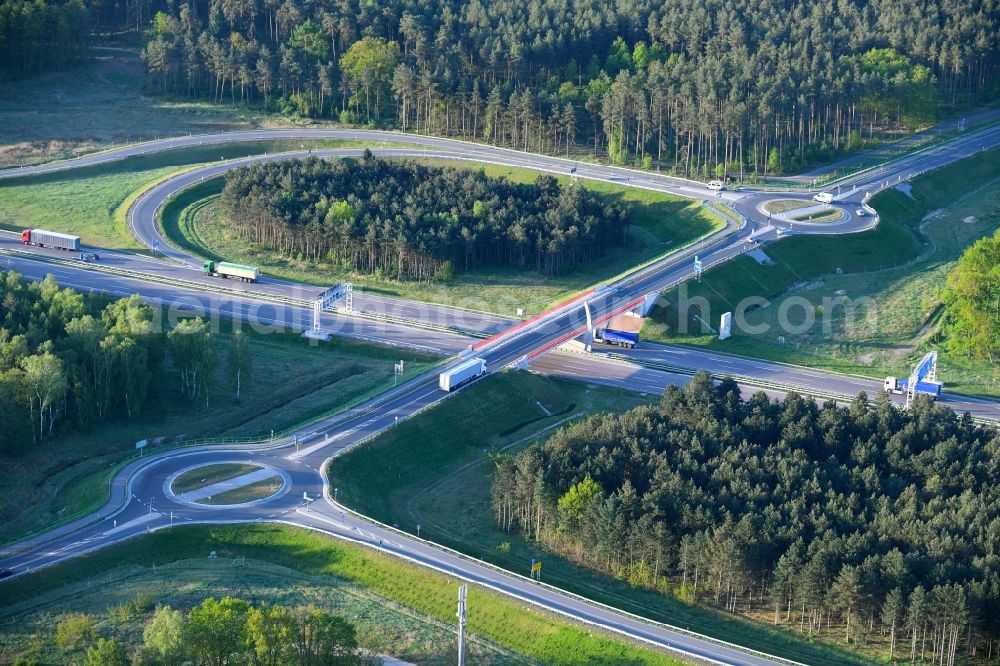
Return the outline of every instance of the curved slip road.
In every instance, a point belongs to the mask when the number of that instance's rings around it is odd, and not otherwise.
[[[235,453],[286,470],[292,480],[290,492],[280,499],[226,515],[226,521],[283,520],[386,549],[396,554],[491,586],[540,606],[687,655],[727,664],[779,664],[779,659],[724,646],[581,600],[554,589],[542,588],[519,577],[485,568],[500,583],[484,577],[481,565],[426,542],[413,539],[358,518],[338,517],[335,504],[313,503],[308,511],[300,504],[303,491],[316,498],[324,486],[319,471],[327,457],[359,442],[445,398],[433,376],[424,376],[358,410],[310,427],[303,435],[299,452],[289,448],[251,451],[236,449],[174,452],[132,464],[113,480],[113,501],[97,514],[0,552],[0,567],[11,567],[20,574],[173,522],[212,521],[212,508],[173,507],[162,491],[163,480],[179,467],[202,461],[232,460]],[[737,255],[747,249],[751,237],[769,241],[778,231],[753,213],[758,198],[770,195],[752,193],[725,193],[720,197],[746,217],[745,225],[729,219],[725,232],[591,294],[587,300],[595,318],[609,317],[647,294],[654,293],[692,276],[691,257],[696,251],[706,267]],[[477,353],[487,361],[490,372],[515,363],[525,364],[562,340],[572,338],[586,326],[581,300],[511,334],[479,346]],[[518,166],[547,170],[576,168],[578,176],[689,195],[705,193],[696,184],[660,176],[517,153],[512,151],[460,144],[484,161],[515,159]],[[857,206],[869,191],[892,185],[892,178],[904,179],[906,165],[899,165],[904,170],[878,172],[878,180],[857,180],[842,200],[843,206]],[[874,216],[823,226],[821,230],[792,228],[791,233],[843,233],[867,229],[876,222]],[[967,142],[958,142],[951,153],[935,153],[930,164],[940,164],[979,150]],[[71,269],[66,275],[88,283],[93,271]],[[242,305],[219,311],[262,319],[261,314],[241,311]],[[79,159],[73,163],[122,158],[105,155]],[[721,355],[708,355],[704,362],[722,366]],[[314,139],[322,131],[292,130]],[[454,335],[456,351],[470,340]],[[335,138],[350,138],[350,131],[332,131]],[[120,288],[118,277],[99,288]],[[580,376],[595,372],[593,366],[581,368]],[[421,141],[461,143],[416,136]],[[62,170],[68,162],[39,172]],[[256,136],[234,140],[255,140],[266,137]],[[388,133],[398,143],[401,135]],[[35,263],[18,256],[22,264]],[[226,295],[224,302],[240,300]],[[769,373],[773,364],[762,364]]]
[[[59,163],[0,171],[0,179],[53,173],[120,160],[130,157],[186,147],[237,142],[300,139],[334,139],[379,141],[415,145],[411,148],[372,148],[373,153],[386,157],[416,157],[449,159],[526,168],[559,175],[573,174],[579,178],[653,190],[691,198],[704,198],[711,194],[700,183],[678,178],[527,153],[448,139],[379,131],[290,129],[248,131],[166,139],[112,150]],[[270,155],[264,154],[222,161],[178,174],[144,192],[128,211],[129,228],[139,241],[148,247],[154,247],[172,261],[159,261],[127,253],[117,253],[100,250],[102,264],[159,277],[200,283],[209,288],[220,280],[202,275],[200,259],[175,247],[161,234],[157,224],[158,213],[167,200],[186,188],[240,166],[256,163],[305,157],[335,158],[361,155],[363,148],[296,151]],[[403,300],[357,291],[354,300],[355,310],[403,322],[414,321],[453,331],[485,335],[495,334],[514,323],[514,319],[479,311],[473,302],[466,308]],[[313,299],[322,290],[316,287],[266,277],[253,286],[227,281],[227,289],[250,292],[266,297]],[[855,220],[848,213],[844,223],[835,229],[802,227],[803,231],[814,233],[842,233],[870,228],[877,222],[874,218]],[[731,205],[752,220],[752,201],[744,194],[727,192],[717,194],[718,200]],[[739,232],[759,240],[769,240],[777,237],[774,229],[753,223]],[[12,237],[0,240],[8,246],[17,246],[17,239]],[[45,250],[31,247],[26,249],[44,254]]]

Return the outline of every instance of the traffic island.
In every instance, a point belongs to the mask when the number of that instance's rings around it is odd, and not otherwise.
[[[164,482],[164,494],[172,500],[190,507],[211,509],[242,508],[277,499],[287,493],[292,481],[285,471],[262,464],[228,462],[206,465],[199,465],[187,468],[172,475]]]

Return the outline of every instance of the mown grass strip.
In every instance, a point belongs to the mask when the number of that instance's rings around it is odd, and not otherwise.
[[[804,663],[827,666],[864,663],[864,658],[827,644],[810,642],[794,633],[744,621],[706,607],[686,604],[673,596],[631,586],[626,582],[600,574],[545,550],[542,545],[515,532],[497,529],[491,498],[492,471],[498,457],[520,449],[566,421],[565,411],[572,406],[569,419],[612,410],[621,411],[657,398],[635,393],[521,372],[497,373],[467,388],[458,398],[446,401],[333,460],[329,466],[330,486],[338,488],[338,500],[360,513],[413,534],[420,523],[423,537],[512,572],[522,573],[533,558],[545,559],[545,581],[562,589],[629,612],[715,638]],[[538,403],[552,413],[548,417]]]
[[[458,580],[352,544],[341,542],[312,531],[284,525],[244,524],[229,526],[181,526],[170,528],[5,583],[0,608],[87,578],[100,575],[124,561],[157,565],[206,556],[212,551],[227,553],[227,557],[245,557],[250,561],[267,562],[312,575],[324,575],[348,581],[368,591],[448,623],[454,623]],[[668,655],[518,603],[506,597],[473,585],[468,592],[469,631],[524,656],[555,666],[589,664],[678,665],[684,663]]]

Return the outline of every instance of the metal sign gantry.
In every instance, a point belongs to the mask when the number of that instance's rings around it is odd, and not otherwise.
[[[909,407],[915,395],[917,384],[924,381],[932,382],[936,382],[937,358],[937,351],[929,351],[922,359],[913,370],[908,381],[906,396],[906,406]]]
[[[320,333],[320,320],[323,311],[328,309],[340,300],[344,301],[343,309],[349,313],[353,311],[353,285],[350,283],[339,283],[323,291],[314,302],[313,307],[313,314],[312,331],[315,333]]]

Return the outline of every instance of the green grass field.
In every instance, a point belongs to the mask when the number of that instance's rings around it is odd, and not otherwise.
[[[321,284],[350,281],[359,289],[416,300],[437,302],[513,316],[520,307],[530,314],[542,310],[574,293],[624,272],[632,267],[667,253],[722,227],[722,220],[696,202],[661,193],[602,183],[581,182],[588,188],[631,207],[631,240],[628,247],[610,252],[603,258],[565,275],[545,276],[529,271],[500,267],[487,267],[458,275],[447,284],[374,279],[370,276],[344,273],[330,265],[306,261],[253,247],[228,232],[222,220],[215,196],[222,190],[222,179],[215,179],[191,188],[163,207],[161,222],[165,234],[177,245],[200,256],[255,265],[268,274],[303,282]],[[531,170],[463,163],[450,160],[419,160],[434,165],[481,169],[491,176],[502,176],[518,182],[533,182],[539,173]]]
[[[940,292],[957,258],[968,245],[1000,227],[1000,151],[992,151],[914,179],[911,195],[893,188],[872,200],[883,219],[874,231],[843,237],[793,237],[768,246],[765,251],[774,264],[766,267],[747,255],[707,272],[700,283],[688,283],[665,294],[665,305],[656,308],[642,329],[643,338],[698,345],[742,355],[876,377],[906,373],[928,349],[939,349],[939,374],[949,391],[1000,396],[1000,375],[991,364],[948,353],[939,335]],[[736,311],[742,300],[754,296],[766,297],[771,305],[747,311],[746,323],[763,331],[751,333],[734,327],[734,337],[723,342],[706,333],[689,316],[696,313],[715,324],[722,312]],[[704,297],[707,309],[694,304],[683,322],[677,306],[682,298]],[[785,308],[790,330],[781,324],[781,308]]]
[[[135,452],[134,442],[147,437],[153,445],[200,437],[256,437],[335,412],[393,386],[393,365],[401,359],[406,360],[406,380],[424,371],[437,362],[438,358],[335,338],[317,345],[290,333],[266,335],[250,331],[253,357],[253,379],[244,383],[240,401],[236,401],[226,375],[226,356],[230,337],[226,328],[215,337],[220,360],[207,408],[204,403],[193,404],[180,398],[174,387],[177,381],[174,371],[168,367],[159,384],[159,392],[139,419],[110,422],[86,433],[65,433],[46,445],[44,457],[0,458],[0,484],[6,491],[0,495],[0,542],[49,525],[88,507],[96,508],[106,498],[109,471],[121,460]]]
[[[99,45],[95,46],[91,63],[62,72],[43,75],[23,81],[5,83],[0,101],[0,166],[31,164],[72,157],[101,148],[163,137],[296,124],[295,120],[228,105],[214,105],[203,101],[180,100],[174,101],[142,95],[145,79],[145,68],[139,57],[140,44],[136,41]]]
[[[364,647],[424,664],[454,664],[454,621],[458,581],[368,549],[337,541],[313,532],[292,527],[254,524],[230,526],[186,526],[172,528],[4,583],[4,595],[0,600],[0,661],[20,651],[30,652],[32,643],[51,655],[53,619],[70,610],[101,614],[143,592],[150,604],[164,603],[187,609],[206,596],[227,594],[288,605],[311,603],[342,613],[359,626],[359,640]],[[541,663],[566,666],[582,664],[675,665],[682,663],[666,655],[525,606],[473,585],[468,592],[468,628],[473,637],[471,663]],[[148,618],[148,612],[124,625],[101,621],[100,631],[139,641],[139,622]],[[246,567],[233,567],[234,559],[245,556]],[[211,562],[205,556],[214,549],[220,558]]]
[[[17,231],[29,227],[39,227],[79,235],[85,244],[118,249],[137,249],[141,247],[128,231],[125,216],[129,205],[144,190],[154,183],[190,166],[258,154],[297,150],[303,145],[316,149],[377,144],[335,140],[292,141],[282,140],[206,146],[166,151],[68,171],[0,181],[0,228]]]
[[[282,489],[283,481],[279,474],[259,481],[196,501],[201,504],[212,505],[222,505],[239,504],[269,497]]]
[[[195,490],[222,481],[237,477],[248,473],[260,468],[258,465],[246,463],[222,463],[203,466],[183,473],[176,477],[171,485],[172,492],[179,494]]]
[[[542,559],[544,581],[638,614],[810,664],[860,664],[865,660],[821,643],[810,643],[790,633],[738,621],[731,615],[689,605],[658,593],[629,587],[626,583],[597,574],[545,551],[532,542],[497,528],[489,500],[494,456],[517,451],[570,419],[601,411],[620,410],[657,398],[519,372],[491,376],[445,403],[331,462],[331,484],[339,489],[338,499],[360,512],[414,534],[419,523],[421,536],[525,575],[532,559]],[[553,415],[548,417],[540,404]]]

